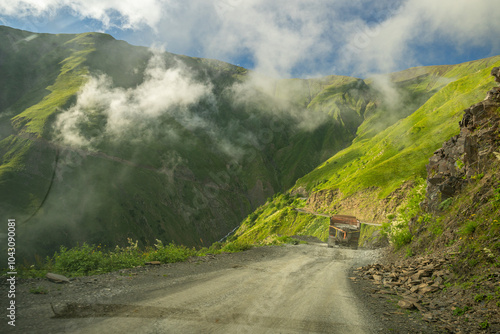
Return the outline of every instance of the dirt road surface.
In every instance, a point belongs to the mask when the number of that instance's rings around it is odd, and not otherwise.
[[[57,284],[42,280],[28,280],[20,283],[18,287],[16,328],[6,327],[5,319],[0,327],[2,333],[233,333],[418,333],[403,323],[399,328],[383,316],[378,306],[366,302],[358,287],[349,277],[353,268],[373,262],[379,255],[378,251],[329,248],[323,242],[279,247],[260,247],[242,253],[226,254],[199,259],[186,263],[148,267],[77,279],[68,284]],[[33,294],[28,291],[35,288],[47,290],[47,294]],[[6,286],[2,286],[2,296]]]

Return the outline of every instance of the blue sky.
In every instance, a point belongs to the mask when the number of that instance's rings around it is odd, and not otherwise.
[[[376,73],[385,73],[419,65],[452,64],[500,54],[500,21],[496,15],[497,0],[393,0],[366,1],[362,0],[169,0],[22,0],[0,0],[0,24],[35,32],[62,33],[77,33],[91,31],[105,32],[134,45],[161,47],[167,51],[191,56],[219,59],[277,77],[314,77],[332,74],[366,77]]]

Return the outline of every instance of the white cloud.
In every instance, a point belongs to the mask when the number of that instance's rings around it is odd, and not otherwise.
[[[179,62],[176,67],[166,68],[161,53],[155,52],[149,62],[143,83],[134,88],[126,89],[114,87],[110,78],[104,75],[96,78],[92,76],[78,95],[76,104],[58,116],[55,127],[61,141],[65,144],[72,146],[92,146],[99,143],[104,136],[114,139],[121,139],[123,135],[135,130],[142,130],[138,133],[148,133],[152,121],[156,120],[159,116],[167,114],[189,129],[208,126],[203,119],[189,111],[188,107],[204,98],[211,96],[211,84],[194,81],[192,74]],[[88,124],[92,124],[93,130],[86,129]]]
[[[0,11],[3,15],[14,16],[40,16],[44,15],[51,16],[55,15],[58,10],[63,9],[69,9],[75,14],[84,18],[91,18],[102,22],[105,28],[112,27],[117,27],[127,29],[136,29],[145,25],[154,27],[159,23],[163,13],[164,6],[168,2],[157,0],[143,0],[139,1],[131,0],[32,0],[2,0],[0,3]]]
[[[343,53],[343,62],[347,65],[358,64],[356,72],[363,75],[372,72],[388,72],[401,68],[418,65],[424,57],[436,57],[434,50],[436,45],[445,47],[448,57],[453,57],[454,52],[466,51],[478,46],[490,46],[493,52],[500,52],[500,43],[498,37],[500,30],[500,22],[497,17],[494,9],[497,4],[497,0],[482,0],[478,1],[458,0],[444,0],[440,1],[426,0],[409,0],[402,6],[394,10],[386,20],[373,24],[358,22],[357,29],[352,31]]]
[[[136,30],[135,40],[155,41],[165,45],[168,51],[196,56],[220,59],[235,63],[242,59],[253,62],[255,69],[269,76],[287,77],[291,75],[313,76],[337,73],[364,76],[373,72],[386,72],[426,63],[426,56],[452,63],[456,54],[466,53],[476,46],[489,47],[491,55],[500,53],[500,41],[497,37],[500,30],[500,21],[496,16],[497,0],[394,0],[383,0],[375,2],[366,0],[144,0],[139,2],[134,0],[0,0],[0,16],[53,16],[62,9],[68,9],[80,18],[90,18],[102,22],[104,30],[111,27]],[[444,45],[445,50],[438,50],[435,45]]]
[[[256,69],[269,76],[277,77],[289,75],[290,70],[298,63],[309,58],[315,58],[319,53],[325,56],[329,48],[328,42],[324,35],[329,25],[327,7],[323,1],[321,6],[317,1],[309,0],[278,0],[270,2],[263,0],[239,1],[232,0],[233,6],[218,11],[220,26],[213,38],[207,43],[206,48],[210,54],[222,55],[249,51],[255,63]]]

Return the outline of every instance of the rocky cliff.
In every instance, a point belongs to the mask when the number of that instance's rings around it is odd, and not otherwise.
[[[434,152],[427,166],[427,198],[424,204],[428,212],[439,212],[443,202],[452,197],[466,185],[482,177],[486,168],[496,159],[500,159],[500,110],[500,87],[495,87],[488,92],[484,100],[464,110],[463,119],[459,122],[460,128],[460,133],[444,143],[443,147]],[[494,67],[491,73],[496,82],[500,82],[500,67]]]

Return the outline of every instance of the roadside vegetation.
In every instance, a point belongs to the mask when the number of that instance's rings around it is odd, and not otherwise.
[[[142,249],[138,246],[138,242],[128,238],[128,246],[122,247],[109,248],[105,245],[90,245],[86,243],[70,248],[61,246],[59,251],[52,256],[44,259],[38,259],[34,265],[24,265],[17,270],[20,278],[32,278],[43,277],[49,272],[56,273],[72,277],[101,274],[118,270],[132,268],[145,265],[147,262],[158,261],[163,264],[170,263],[183,262],[192,257],[200,257],[225,253],[232,253],[245,251],[257,246],[272,245],[297,244],[305,242],[286,236],[273,236],[264,242],[255,245],[232,239],[231,241],[222,242],[216,242],[209,247],[197,249],[171,243],[165,244],[158,239],[154,246]],[[44,293],[36,291],[32,293]]]
[[[413,235],[410,230],[410,221],[421,212],[420,204],[425,198],[425,188],[426,184],[424,179],[418,177],[412,190],[408,194],[406,203],[399,208],[397,214],[391,214],[387,216],[388,221],[383,223],[382,224],[381,234],[387,238],[396,251],[397,250],[410,243],[413,239]]]

